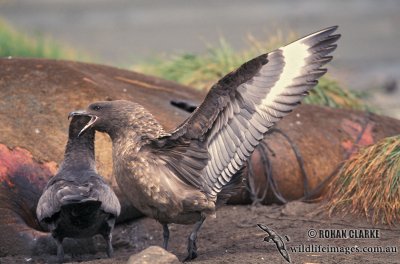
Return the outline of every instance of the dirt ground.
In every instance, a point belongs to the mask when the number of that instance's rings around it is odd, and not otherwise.
[[[344,217],[334,216],[330,218],[321,210],[320,204],[309,204],[298,202],[292,202],[284,206],[275,205],[254,207],[248,206],[225,206],[218,211],[216,219],[207,218],[200,232],[198,238],[198,257],[192,263],[287,263],[279,253],[274,243],[262,241],[267,234],[258,228],[256,224],[263,224],[274,230],[282,237],[288,236],[289,240],[286,244],[292,263],[400,263],[400,228],[380,225],[374,226],[365,220],[357,220],[352,217]],[[142,218],[133,222],[120,225],[114,230],[114,243],[115,254],[113,259],[107,259],[104,252],[99,252],[94,255],[81,255],[71,256],[71,252],[66,251],[66,262],[93,264],[125,263],[130,255],[138,252],[151,245],[162,245],[162,226],[154,220],[146,218]],[[296,253],[291,250],[304,244],[305,250],[309,249],[313,243],[314,247],[322,246],[341,247],[341,250],[358,247],[359,249],[367,247],[381,247],[385,250],[398,250],[394,253],[322,253],[314,252]],[[171,225],[169,251],[177,255],[180,260],[185,258],[187,237],[191,230],[192,226]],[[321,229],[344,230],[352,230],[379,229],[379,238],[361,239],[350,238],[344,239],[334,239],[320,238],[319,233]],[[0,258],[0,263],[55,263],[55,256],[20,256]],[[317,237],[311,239],[308,235],[310,229],[317,230]],[[99,236],[98,241],[100,250],[105,248],[105,242]]]

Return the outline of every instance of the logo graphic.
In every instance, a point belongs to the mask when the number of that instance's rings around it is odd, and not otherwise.
[[[282,256],[287,262],[291,263],[290,257],[287,251],[285,243],[281,236],[279,235],[273,230],[264,225],[260,224],[257,224],[259,228],[266,232],[269,235],[265,237],[264,236],[264,241],[269,242],[271,241],[274,242],[279,252]],[[289,237],[287,236],[285,236],[286,240],[289,241]]]

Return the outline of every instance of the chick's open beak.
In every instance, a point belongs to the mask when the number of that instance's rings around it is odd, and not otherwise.
[[[98,116],[90,114],[83,110],[79,110],[81,111],[74,111],[69,113],[68,118],[69,119],[73,117],[74,116],[87,116],[91,117],[91,118],[87,124],[82,128],[78,135],[78,137],[82,134],[96,122],[98,118]]]

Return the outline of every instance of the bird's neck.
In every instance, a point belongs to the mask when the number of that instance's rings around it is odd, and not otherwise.
[[[61,166],[62,168],[81,169],[85,170],[90,169],[96,170],[94,148],[94,131],[88,131],[79,137],[70,137],[68,140],[64,156],[64,160]]]
[[[153,116],[147,111],[144,111],[139,114],[134,115],[130,118],[128,118],[122,122],[123,124],[119,128],[114,130],[110,135],[113,143],[113,154],[120,157],[136,155],[140,150],[142,146],[148,143],[152,140],[160,137],[166,135],[166,134],[163,128]]]

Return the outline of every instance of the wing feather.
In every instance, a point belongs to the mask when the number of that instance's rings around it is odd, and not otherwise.
[[[317,79],[326,73],[326,69],[321,67],[332,60],[332,56],[327,56],[337,48],[335,43],[341,36],[334,33],[338,27],[330,27],[293,42],[270,53],[262,55],[251,60],[221,79],[213,86],[203,102],[182,125],[169,136],[152,145],[162,159],[171,167],[175,168],[184,167],[191,167],[198,172],[189,171],[185,169],[177,169],[181,174],[177,176],[182,178],[196,187],[201,189],[211,197],[215,197],[221,190],[241,168],[270,127],[294,109],[308,92],[312,88],[318,83]],[[190,143],[182,148],[182,142],[202,142],[195,145],[201,154],[192,155],[183,149],[192,148]],[[196,163],[196,158],[202,161]]]
[[[37,209],[36,211],[38,220],[41,221],[46,218],[50,218],[61,210],[61,207],[68,204],[77,203],[81,203],[89,201],[100,201],[102,210],[108,213],[114,214],[117,217],[120,213],[121,207],[118,199],[114,192],[101,177],[94,172],[90,171],[81,172],[79,171],[75,172],[61,171],[49,181],[43,193],[38,202]],[[83,185],[78,181],[71,181],[68,174],[74,174],[72,173],[83,174],[81,177],[89,179]]]

